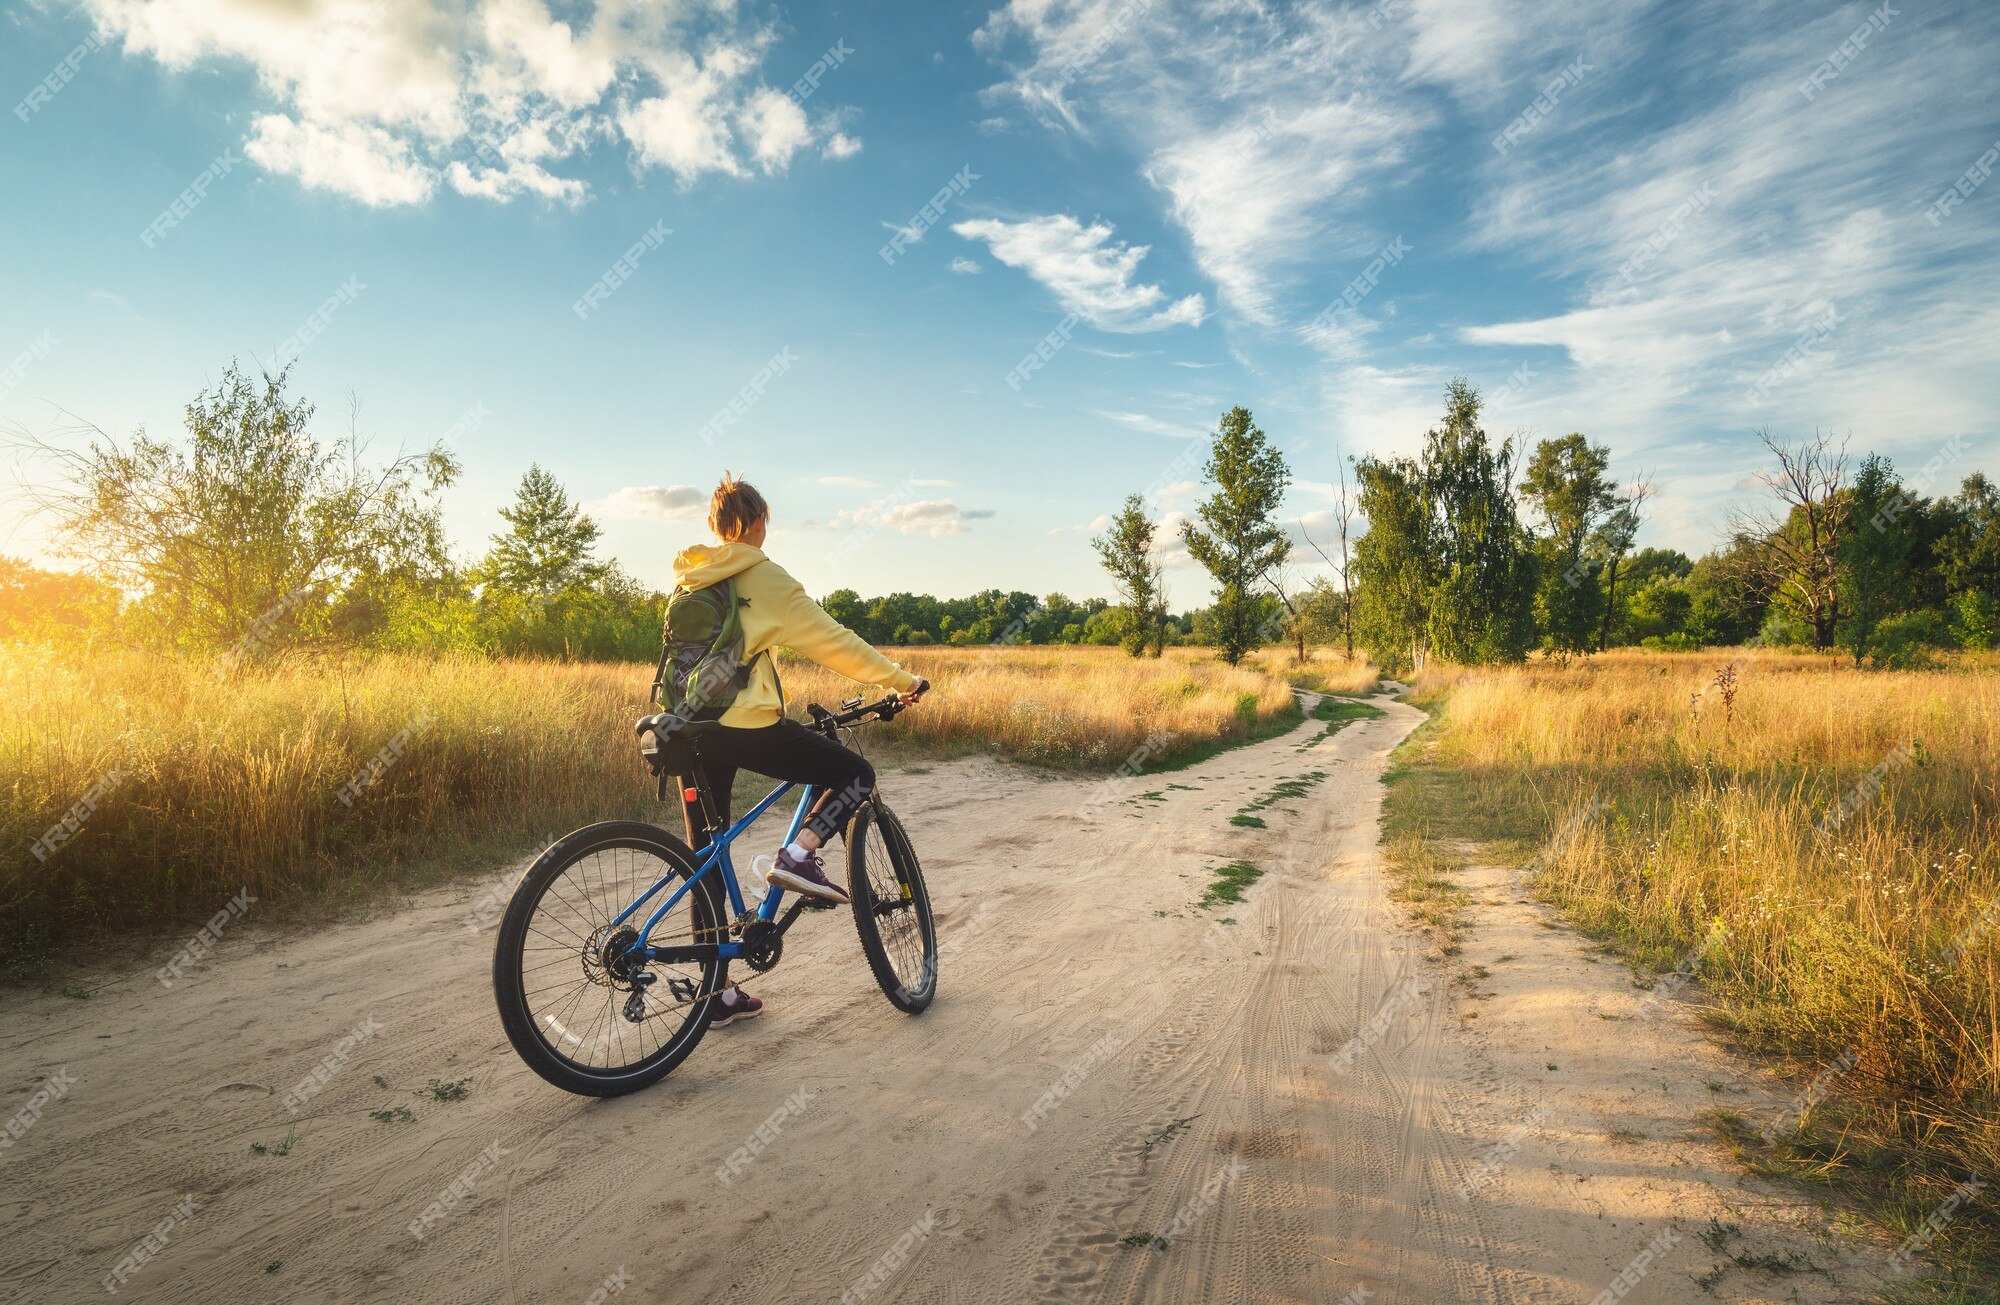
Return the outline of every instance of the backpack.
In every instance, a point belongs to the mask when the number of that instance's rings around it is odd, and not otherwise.
[[[655,702],[668,712],[685,720],[718,720],[748,683],[755,658],[744,660],[745,639],[739,616],[740,603],[733,578],[699,588],[677,587],[667,599],[662,652],[653,686]]]

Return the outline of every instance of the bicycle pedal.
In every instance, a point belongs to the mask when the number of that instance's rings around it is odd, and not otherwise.
[[[837,909],[841,904],[824,898],[806,896],[802,894],[799,899],[803,909],[807,911],[824,911]]]

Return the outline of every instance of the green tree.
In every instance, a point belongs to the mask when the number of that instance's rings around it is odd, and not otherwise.
[[[1850,524],[1841,537],[1838,557],[1839,613],[1836,635],[1838,645],[1850,652],[1859,667],[1871,651],[1879,624],[1907,606],[1902,599],[1910,584],[1910,563],[1917,544],[1915,529],[1919,505],[1907,495],[1886,458],[1872,454],[1863,461],[1848,492],[1847,514]]]
[[[137,598],[121,626],[159,644],[188,649],[230,649],[244,657],[257,656],[329,634],[343,610],[379,610],[397,589],[445,583],[452,573],[435,495],[456,477],[458,464],[442,444],[371,469],[358,434],[328,445],[309,435],[313,405],[287,396],[285,372],[252,381],[233,362],[214,386],[198,394],[185,410],[186,440],[179,444],[137,433],[127,445],[100,433],[81,451],[35,446],[58,464],[55,482],[32,491],[35,505],[52,519],[59,548],[87,563],[102,580]]]
[[[1254,423],[1248,410],[1238,405],[1221,416],[1203,473],[1217,488],[1197,509],[1198,524],[1189,521],[1182,530],[1191,555],[1213,576],[1218,586],[1214,621],[1222,659],[1232,665],[1265,640],[1259,631],[1252,589],[1286,559],[1291,544],[1274,519],[1290,480],[1282,454]]]
[[[1389,672],[1423,668],[1430,652],[1430,605],[1437,578],[1437,557],[1421,465],[1411,459],[1366,457],[1357,462],[1358,510],[1368,527],[1354,544],[1355,628],[1373,663]]]
[[[1478,422],[1482,400],[1463,379],[1448,386],[1445,422],[1427,434],[1422,476],[1439,567],[1429,612],[1429,640],[1436,654],[1456,663],[1473,664],[1521,660],[1533,641],[1534,558],[1516,512],[1511,483],[1518,450],[1510,439],[1493,446]]]
[[[1163,654],[1165,618],[1163,564],[1154,548],[1158,522],[1147,513],[1142,495],[1130,494],[1106,531],[1091,540],[1130,618],[1122,645],[1134,658],[1143,655],[1150,642],[1155,657]]]
[[[491,538],[492,547],[480,569],[485,582],[506,594],[545,600],[592,586],[604,577],[609,567],[593,555],[602,530],[569,496],[553,475],[535,464],[522,478],[512,505],[499,510],[510,529]]]
[[[1600,562],[1591,546],[1618,507],[1614,484],[1608,475],[1609,453],[1603,446],[1593,445],[1580,432],[1540,442],[1529,460],[1521,486],[1523,496],[1538,510],[1546,533],[1539,541],[1541,581],[1535,602],[1545,647],[1560,660],[1588,652],[1597,638],[1607,598],[1599,580]]]

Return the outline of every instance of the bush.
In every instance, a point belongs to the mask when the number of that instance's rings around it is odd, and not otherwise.
[[[1675,631],[1662,635],[1647,636],[1641,640],[1641,646],[1649,650],[1675,652],[1696,651],[1705,645],[1703,641],[1694,634],[1684,631]]]
[[[1814,636],[1811,627],[1797,617],[1773,607],[1767,615],[1757,636],[1758,645],[1765,647],[1801,647],[1814,645]]]
[[[1954,605],[1953,633],[1960,646],[1974,650],[1991,650],[2000,639],[2000,600],[1980,590],[1969,590],[1959,595]]]
[[[1952,647],[1955,641],[1942,613],[1930,610],[1899,614],[1885,619],[1876,628],[1868,655],[1869,664],[1876,669],[1919,669],[1931,664],[1933,650]]]

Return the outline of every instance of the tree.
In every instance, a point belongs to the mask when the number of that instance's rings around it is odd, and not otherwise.
[[[83,451],[34,444],[57,464],[57,478],[29,492],[34,506],[52,519],[58,548],[88,564],[103,581],[137,597],[122,626],[156,643],[191,650],[231,649],[243,657],[257,656],[325,635],[348,603],[375,602],[399,586],[441,583],[452,574],[435,496],[457,476],[458,464],[442,444],[371,469],[361,462],[365,444],[351,427],[347,439],[328,446],[308,434],[313,405],[287,396],[285,372],[252,381],[233,362],[214,386],[201,392],[185,409],[187,440],[177,444],[136,433],[128,446],[96,429]]]
[[[1339,552],[1339,561],[1335,562],[1309,535],[1302,519],[1299,524],[1301,536],[1339,576],[1338,632],[1343,639],[1346,661],[1353,662],[1355,641],[1353,618],[1352,560],[1350,552],[1350,530],[1356,507],[1346,479],[1347,460],[1337,462],[1339,478],[1338,498],[1333,513]],[[1333,631],[1329,627],[1316,637],[1328,642]],[[1315,581],[1313,598],[1318,598],[1319,581]]]
[[[1369,525],[1355,547],[1354,567],[1359,582],[1355,625],[1372,662],[1387,671],[1423,668],[1430,652],[1430,604],[1437,577],[1437,560],[1421,465],[1409,458],[1380,459],[1370,456],[1357,462],[1358,509]]]
[[[485,581],[503,593],[546,600],[567,592],[588,588],[604,577],[609,567],[593,555],[602,530],[567,494],[554,475],[534,464],[521,480],[513,505],[499,510],[510,529],[491,538],[492,547],[480,570]]]
[[[1198,524],[1187,522],[1182,531],[1192,556],[1211,573],[1218,585],[1215,619],[1218,645],[1224,660],[1233,666],[1261,642],[1251,588],[1268,577],[1289,554],[1289,540],[1273,519],[1291,478],[1281,452],[1269,442],[1246,408],[1237,405],[1220,418],[1203,474],[1217,489],[1197,509]]]
[[[1590,650],[1606,606],[1606,596],[1598,581],[1599,566],[1590,546],[1618,506],[1613,483],[1608,475],[1609,453],[1604,447],[1590,444],[1583,434],[1575,433],[1539,443],[1527,465],[1520,491],[1540,514],[1546,534],[1538,543],[1541,553],[1541,584],[1535,601],[1545,647],[1561,661]]]
[[[1623,500],[1599,528],[1594,539],[1594,551],[1604,558],[1606,584],[1602,618],[1595,646],[1600,649],[1610,646],[1612,618],[1617,609],[1617,597],[1621,563],[1634,542],[1641,522],[1644,503],[1651,497],[1652,487],[1646,481],[1635,481],[1628,489]]]
[[[1910,590],[1910,564],[1917,542],[1914,525],[1921,514],[1910,509],[1920,506],[1906,494],[1887,458],[1872,454],[1863,461],[1848,492],[1847,511],[1850,525],[1840,539],[1838,577],[1840,605],[1836,636],[1838,644],[1852,653],[1857,667],[1868,657],[1880,623],[1908,606],[1901,598]]]
[[[1511,484],[1519,447],[1510,438],[1493,447],[1478,422],[1482,400],[1462,378],[1448,386],[1445,423],[1427,433],[1423,472],[1426,505],[1439,562],[1436,584],[1429,606],[1429,642],[1438,656],[1465,664],[1520,660],[1533,641],[1534,557],[1516,511]]]
[[[1815,647],[1831,648],[1839,614],[1839,558],[1842,536],[1848,525],[1845,442],[1837,445],[1823,432],[1795,445],[1782,444],[1765,429],[1759,438],[1778,462],[1778,470],[1765,475],[1780,510],[1734,514],[1732,556],[1746,568],[1743,579],[1808,625]]]
[[[1108,528],[1090,541],[1113,580],[1119,599],[1129,613],[1130,625],[1123,644],[1134,658],[1143,654],[1150,641],[1156,657],[1163,654],[1165,615],[1163,571],[1165,566],[1153,548],[1158,524],[1147,512],[1141,495],[1130,494]]]

